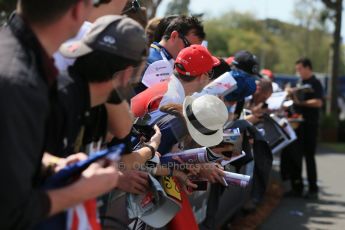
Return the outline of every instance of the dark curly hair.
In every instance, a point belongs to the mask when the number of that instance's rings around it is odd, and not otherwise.
[[[205,39],[206,35],[204,31],[204,28],[201,21],[196,17],[192,16],[179,16],[171,21],[169,25],[167,27],[163,34],[163,38],[168,39],[169,39],[172,32],[175,31],[184,36],[186,36],[189,32],[193,30],[195,35],[201,39]]]

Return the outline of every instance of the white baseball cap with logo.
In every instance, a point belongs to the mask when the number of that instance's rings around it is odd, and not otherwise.
[[[148,88],[158,83],[169,80],[170,77],[173,73],[173,68],[170,62],[166,60],[158,60],[148,66],[143,75],[142,82]]]
[[[167,196],[164,190],[159,182],[153,177],[149,174],[149,180],[151,187],[150,191],[143,195],[139,195],[128,193],[127,196],[127,209],[129,218],[138,218],[148,225],[154,228],[161,228],[168,224],[180,209],[180,205],[175,201]]]

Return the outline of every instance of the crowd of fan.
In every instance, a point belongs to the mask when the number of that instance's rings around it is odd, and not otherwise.
[[[241,161],[233,161],[238,173],[249,161],[254,160],[254,165],[250,201],[256,205],[262,201],[272,164],[272,153],[261,133],[253,126],[259,122],[266,111],[265,102],[273,92],[271,80],[259,75],[259,64],[255,55],[247,51],[239,51],[227,60],[213,56],[202,43],[206,38],[202,22],[196,17],[174,15],[150,21],[145,30],[142,26],[145,11],[140,8],[137,1],[117,0],[106,1],[98,0],[19,0],[17,8],[0,32],[0,64],[1,144],[2,166],[0,170],[1,190],[0,229],[99,229],[114,218],[120,222],[128,219],[126,205],[115,201],[123,193],[143,196],[153,189],[156,179],[169,182],[161,182],[164,189],[168,185],[176,187],[174,198],[179,197],[179,211],[173,215],[169,224],[176,229],[199,229],[188,200],[188,195],[202,186],[195,178],[201,178],[211,184],[207,217],[203,224],[204,229],[213,229],[216,224],[214,218],[221,195],[226,185],[224,178],[226,172],[220,162],[241,155],[243,150],[245,154]],[[123,150],[116,160],[105,157],[86,165],[78,176],[74,175],[62,184],[48,184],[49,178],[77,162],[83,163],[102,150],[115,147]],[[160,164],[159,158],[170,153],[179,152],[206,146],[207,163],[188,164],[178,157],[174,158],[179,164]],[[226,94],[209,93],[203,89],[227,73],[233,81],[224,86],[230,88],[234,83],[236,87]],[[237,129],[241,132],[240,147],[224,141],[224,130]],[[158,214],[155,220],[143,220],[142,225],[148,228],[161,221]],[[243,116],[242,112],[244,108],[252,111],[251,115]],[[188,219],[188,227],[178,219]]]

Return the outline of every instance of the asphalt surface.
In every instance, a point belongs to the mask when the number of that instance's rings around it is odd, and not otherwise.
[[[323,230],[341,230],[345,229],[345,153],[337,153],[333,151],[319,148],[318,153],[316,158],[317,162],[319,184],[320,188],[319,199],[316,201],[311,201],[300,198],[283,198],[278,206],[259,228],[262,230],[298,230],[302,229]],[[283,187],[289,188],[285,183]]]

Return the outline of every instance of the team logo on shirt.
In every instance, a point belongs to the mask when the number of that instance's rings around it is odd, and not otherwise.
[[[161,66],[163,67],[156,67],[155,70],[158,71],[163,70],[161,69],[166,69],[168,67],[164,66]]]

